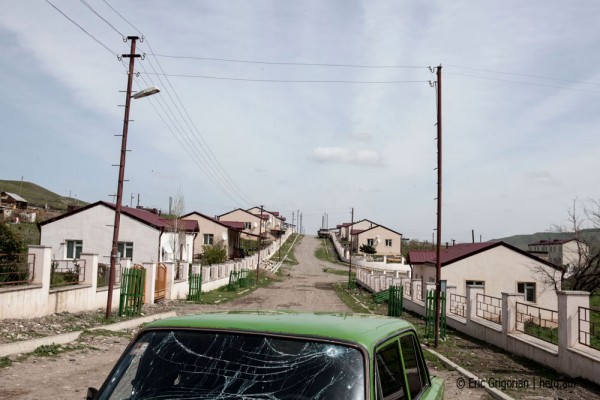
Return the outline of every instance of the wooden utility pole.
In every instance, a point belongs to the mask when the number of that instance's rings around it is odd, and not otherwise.
[[[112,301],[116,270],[116,260],[118,256],[118,241],[121,211],[122,205],[123,185],[127,147],[127,138],[130,109],[133,75],[134,77],[134,61],[136,57],[140,57],[140,55],[135,53],[137,36],[127,36],[131,43],[130,54],[123,54],[123,58],[129,58],[129,68],[126,97],[120,159],[119,168],[117,192],[115,206],[115,216],[114,220],[112,245],[110,259],[110,266],[108,288],[106,314],[106,319],[110,318],[112,306]]]
[[[351,289],[351,280],[352,260],[352,246],[353,242],[352,237],[353,239],[352,232],[353,220],[354,212],[354,208],[351,208],[351,224],[349,227],[349,233],[350,239],[349,246],[349,265],[348,284],[348,288]]]
[[[258,251],[258,256],[256,274],[256,285],[258,285],[259,277],[260,256],[261,252],[261,248],[262,230],[262,225],[263,219],[262,221],[263,213],[263,205],[261,205],[261,211],[260,216],[259,229],[258,246],[257,253]]]
[[[437,66],[437,150],[437,175],[438,179],[437,186],[437,236],[436,259],[436,301],[435,324],[435,346],[437,349],[439,341],[441,292],[441,249],[442,227],[442,101],[442,65]]]

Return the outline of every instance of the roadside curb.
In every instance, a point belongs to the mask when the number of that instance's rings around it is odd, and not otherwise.
[[[455,370],[465,377],[473,380],[478,382],[478,385],[481,385],[490,395],[496,399],[501,400],[516,400],[503,392],[495,388],[490,387],[487,382],[482,380],[472,373],[455,363],[450,360],[444,356],[426,347],[421,347],[426,351],[432,354],[438,358],[444,365]]]
[[[83,331],[74,331],[62,334],[38,338],[0,345],[0,357],[5,357],[14,354],[28,353],[43,345],[58,344],[66,344],[71,342],[77,340]],[[112,324],[97,326],[88,330],[106,330],[115,331],[133,328],[144,323],[178,315],[174,312],[166,312],[120,322]]]

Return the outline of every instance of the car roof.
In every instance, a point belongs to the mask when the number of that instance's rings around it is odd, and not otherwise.
[[[231,311],[174,317],[156,321],[147,325],[144,330],[159,328],[188,328],[226,330],[318,338],[351,342],[361,345],[367,349],[372,350],[380,342],[395,334],[414,328],[410,323],[399,318],[386,317],[377,315],[336,313],[301,313],[285,311]]]

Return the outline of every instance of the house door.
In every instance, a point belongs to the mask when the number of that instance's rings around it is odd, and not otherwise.
[[[164,264],[160,263],[157,267],[155,285],[154,301],[156,302],[165,298],[166,294],[167,269]]]

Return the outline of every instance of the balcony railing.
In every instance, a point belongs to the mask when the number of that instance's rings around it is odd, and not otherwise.
[[[34,278],[34,274],[35,254],[0,254],[0,287],[24,285],[30,284]]]
[[[463,317],[466,317],[466,304],[467,300],[466,296],[459,295],[452,293],[450,295],[450,313],[456,315]]]
[[[479,317],[498,324],[502,324],[502,299],[500,298],[489,296],[479,293],[478,292],[476,299],[476,315]]]
[[[600,350],[600,309],[587,308],[583,307],[579,307],[578,313],[579,337],[579,343],[595,349]]]
[[[554,344],[558,344],[558,312],[556,311],[535,306],[528,304],[516,302],[516,325],[515,329],[520,332],[536,337],[540,339]]]

